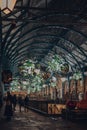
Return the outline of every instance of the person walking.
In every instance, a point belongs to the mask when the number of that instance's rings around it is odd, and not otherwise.
[[[12,98],[13,110],[15,111],[16,110],[17,98],[15,93]]]
[[[5,106],[4,116],[6,116],[7,121],[10,121],[12,116],[13,116],[12,101],[12,96],[8,90],[7,94]]]
[[[18,98],[19,110],[21,113],[21,109],[23,105],[23,100],[21,95],[19,95]]]
[[[29,99],[30,98],[26,95],[24,99],[24,106],[25,112],[29,112],[28,111]]]

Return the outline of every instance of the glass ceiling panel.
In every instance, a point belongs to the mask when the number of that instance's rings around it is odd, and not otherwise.
[[[70,61],[72,62],[70,63],[77,64],[76,60],[75,60],[71,57],[72,56],[68,54],[67,56],[66,54],[66,58]]]
[[[73,42],[78,45],[80,45],[84,42],[86,38],[85,38],[83,34],[82,36],[79,32],[75,32],[71,30],[72,31],[67,32],[66,37]]]
[[[72,51],[73,55],[74,53],[76,57],[77,55],[77,59],[80,58],[81,60],[85,60],[86,57],[80,53],[76,50]]]
[[[87,54],[87,44],[82,44],[81,47],[84,48],[82,49],[86,51],[85,53]]]

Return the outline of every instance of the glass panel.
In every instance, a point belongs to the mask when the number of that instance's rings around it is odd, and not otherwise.
[[[2,11],[3,9],[3,12],[7,14],[11,12],[13,9],[16,2],[16,0],[0,0],[0,6]]]

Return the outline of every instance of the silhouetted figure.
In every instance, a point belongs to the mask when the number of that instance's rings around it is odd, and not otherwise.
[[[30,98],[26,95],[24,100],[24,104],[25,112],[29,112],[28,111],[29,99]]]
[[[8,90],[6,99],[5,110],[4,114],[9,122],[10,119],[11,121],[12,114],[13,116],[12,103],[12,96]]]
[[[11,105],[12,105],[13,98],[9,91],[8,90],[6,100],[9,100]]]
[[[13,116],[12,105],[10,101],[11,100],[6,99],[5,109],[4,116],[6,116],[7,121],[10,121],[12,116]]]
[[[19,95],[18,99],[19,109],[20,113],[21,111],[21,109],[23,105],[23,100],[21,95]]]
[[[15,93],[12,98],[13,110],[15,111],[16,110],[17,98]]]

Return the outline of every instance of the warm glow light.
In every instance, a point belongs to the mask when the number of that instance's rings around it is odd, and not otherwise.
[[[10,13],[13,9],[15,5],[16,1],[17,0],[0,0],[0,5],[1,11],[2,9],[5,14],[6,14]]]

